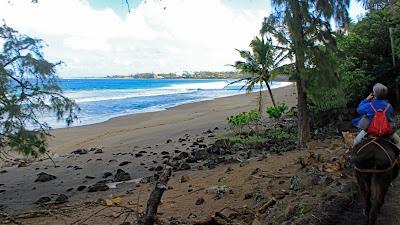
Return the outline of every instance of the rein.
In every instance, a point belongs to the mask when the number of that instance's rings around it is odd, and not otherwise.
[[[354,169],[360,172],[367,173],[382,173],[387,172],[391,170],[396,166],[397,162],[397,160],[393,161],[386,149],[380,144],[377,142],[376,141],[377,138],[375,138],[365,144],[359,149],[358,148],[357,154],[361,151],[367,146],[372,143],[378,146],[385,154],[389,160],[391,165],[391,166],[385,169],[361,169],[356,166],[354,166]],[[382,140],[384,140],[383,138]],[[387,142],[389,142],[388,140]]]

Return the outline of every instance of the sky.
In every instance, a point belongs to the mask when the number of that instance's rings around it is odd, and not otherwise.
[[[30,0],[0,0],[0,19],[4,20],[7,24],[20,32],[36,38],[43,39],[47,45],[44,51],[46,59],[53,61],[63,61],[65,65],[58,68],[58,72],[61,77],[89,77],[113,75],[126,75],[147,72],[160,73],[192,71],[222,71],[233,70],[228,65],[241,58],[234,49],[247,49],[250,42],[259,32],[263,18],[268,15],[271,10],[270,2],[266,0],[128,0],[129,9],[125,0],[39,0],[39,4],[32,4]],[[366,13],[359,4],[351,0],[350,15],[354,20]]]

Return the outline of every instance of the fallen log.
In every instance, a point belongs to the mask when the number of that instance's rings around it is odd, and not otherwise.
[[[156,217],[159,204],[160,204],[162,196],[164,192],[167,188],[167,184],[169,180],[172,173],[172,168],[170,167],[166,167],[160,176],[155,186],[155,187],[151,193],[147,202],[147,205],[145,213],[139,220],[139,224],[148,225],[153,225],[157,219]]]

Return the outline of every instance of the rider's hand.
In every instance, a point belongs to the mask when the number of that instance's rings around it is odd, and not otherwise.
[[[373,93],[372,93],[365,99],[368,101],[369,101],[374,98]]]

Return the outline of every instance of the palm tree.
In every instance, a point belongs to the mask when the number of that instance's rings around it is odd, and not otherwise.
[[[231,84],[243,81],[246,81],[242,89],[245,88],[247,92],[252,92],[256,84],[260,84],[259,85],[258,110],[261,115],[262,109],[262,91],[264,84],[267,88],[273,105],[276,106],[269,82],[273,79],[276,75],[275,69],[278,68],[279,63],[285,58],[283,52],[279,52],[279,49],[274,46],[270,38],[264,39],[264,37],[256,37],[250,42],[251,51],[243,50],[236,49],[244,60],[245,61],[236,61],[232,66],[244,74],[248,74],[249,76],[245,78],[232,82]]]
[[[307,83],[306,81],[310,79],[322,79],[331,77],[335,77],[335,66],[329,55],[336,46],[335,40],[331,31],[331,21],[335,21],[339,28],[348,23],[348,14],[349,0],[305,0],[301,1],[293,0],[272,0],[276,12],[266,19],[263,24],[262,33],[269,33],[275,37],[279,43],[287,47],[294,58],[295,69],[292,76],[296,82],[298,99],[297,107],[299,120],[298,125],[298,142],[299,146],[304,147],[309,139],[310,135],[309,114],[307,103],[307,95],[306,91]]]

